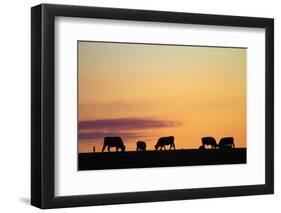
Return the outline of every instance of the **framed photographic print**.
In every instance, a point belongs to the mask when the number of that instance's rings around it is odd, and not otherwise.
[[[43,4],[31,8],[32,65],[31,70],[32,93],[31,188],[31,204],[40,208],[52,208],[174,200],[267,194],[274,193],[274,154],[273,150],[274,126],[274,20],[269,18],[244,17],[188,13],[77,6]]]

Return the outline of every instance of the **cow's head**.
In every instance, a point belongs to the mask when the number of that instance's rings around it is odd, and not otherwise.
[[[159,146],[156,144],[155,147],[156,152],[157,151]]]

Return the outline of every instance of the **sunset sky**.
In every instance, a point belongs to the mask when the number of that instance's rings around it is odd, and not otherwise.
[[[79,145],[79,152],[92,152],[92,146],[96,146],[96,152],[101,152],[104,136],[121,136],[126,146],[126,150],[136,150],[136,141],[141,140],[147,142],[147,149],[153,149],[158,137],[174,135],[176,149],[198,148],[201,144],[201,137],[208,136],[213,136],[218,142],[221,137],[234,136],[236,147],[246,147],[246,66],[247,48],[228,48],[187,46],[139,44],[92,42],[79,42],[78,44],[78,79],[79,95],[78,99],[79,113],[78,129]]]

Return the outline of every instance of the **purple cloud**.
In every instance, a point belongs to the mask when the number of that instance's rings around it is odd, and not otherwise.
[[[79,132],[79,140],[83,141],[84,140],[105,139],[104,138],[104,137],[113,136],[117,136],[121,137],[126,140],[127,139],[132,139],[143,138],[146,137],[142,134],[138,133],[134,133],[128,132],[129,133],[124,132],[122,133],[118,133],[100,132],[91,132],[93,133],[85,132]]]
[[[118,131],[131,130],[142,129],[159,128],[172,127],[177,126],[181,123],[178,122],[166,120],[147,119],[131,118],[120,118],[116,119],[106,119],[94,120],[80,121],[79,124],[79,130],[103,130]]]

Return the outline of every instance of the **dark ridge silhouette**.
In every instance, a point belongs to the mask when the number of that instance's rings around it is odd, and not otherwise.
[[[107,147],[108,152],[110,152],[110,148],[113,147],[117,148],[116,149],[116,152],[118,152],[120,148],[123,153],[125,150],[125,146],[123,142],[121,137],[105,137],[104,140],[103,149],[102,147],[102,151],[103,153],[106,147]]]
[[[165,150],[159,151],[154,151],[148,150],[144,152],[138,151],[115,152],[83,153],[79,154],[78,170],[94,170],[111,169],[140,168],[159,167],[182,166],[216,165],[221,164],[242,164],[246,163],[246,148],[237,148],[233,149],[206,149],[202,150],[196,149]]]
[[[209,136],[207,137],[203,137],[201,138],[202,144],[204,149],[206,149],[206,146],[211,146],[212,149],[216,149],[217,145],[215,138]]]
[[[234,142],[234,138],[232,137],[223,137],[225,138],[221,138],[220,143],[219,141],[218,147],[221,149],[230,149],[235,148]]]
[[[160,149],[161,151],[163,147],[164,149],[165,151],[166,149],[165,145],[166,147],[166,145],[170,145],[170,151],[173,147],[175,151],[174,136],[170,136],[168,137],[163,137],[159,138],[155,146],[155,150],[157,151],[160,146]]]
[[[136,151],[146,151],[146,143],[143,141],[138,141],[136,145],[137,145],[137,147]]]

